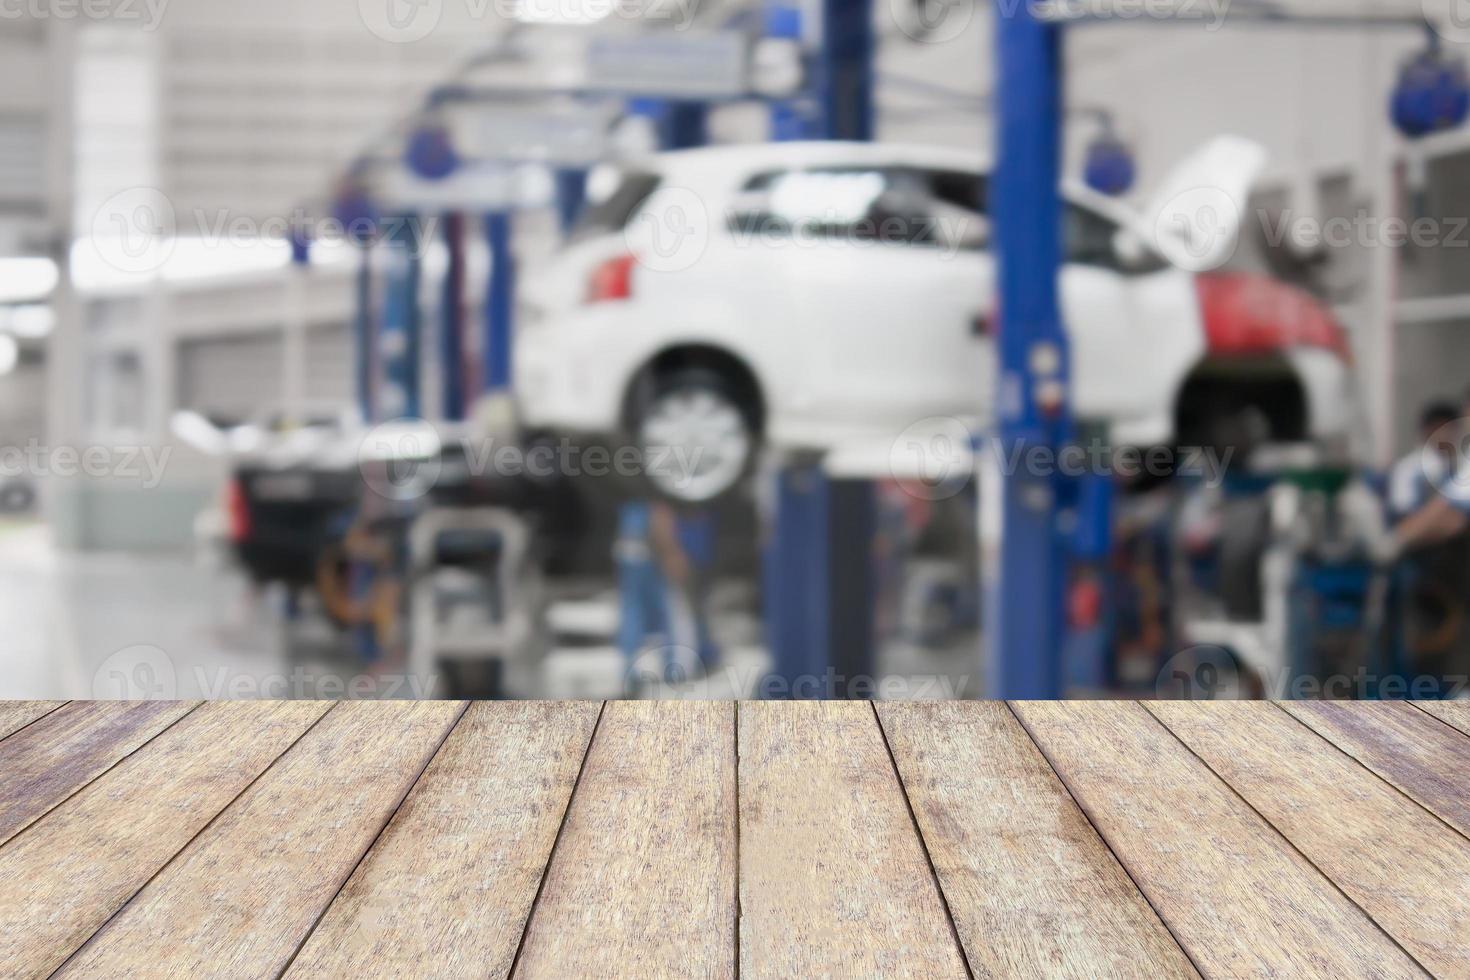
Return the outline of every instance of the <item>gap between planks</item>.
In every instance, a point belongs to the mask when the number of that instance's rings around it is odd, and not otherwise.
[[[968,979],[974,980],[975,974],[970,961],[970,956],[962,941],[949,899],[936,866],[929,843],[924,834],[916,813],[909,791],[875,702],[869,702],[873,718],[886,753],[901,796],[904,801],[913,831],[918,841],[945,915],[948,920],[952,938],[958,951]]]
[[[601,704],[592,732],[588,739],[579,768],[561,815],[557,831],[542,869],[536,892],[526,916],[507,977],[514,977],[520,965],[533,919],[541,904],[546,882],[553,860],[562,841],[572,806],[580,788],[593,747],[596,742],[608,704],[605,699]]]
[[[1134,871],[1115,849],[1113,844],[1061,774],[1052,758],[1038,741],[1024,720],[1015,709],[1014,703],[1007,701],[1005,708],[1016,721],[1021,731],[1034,747],[1054,778],[1114,861],[1128,879],[1139,896],[1148,907],[1193,969],[1201,978],[1207,975],[1200,964],[1179,936],[1137,878]]]
[[[151,884],[163,874],[202,837],[243,797],[252,789],[299,743],[320,725],[322,721],[338,707],[339,702],[332,705],[306,727],[301,734],[272,759],[270,763],[257,774],[224,806],[134,890],[132,894],[98,925],[96,929],[52,971],[52,976],[58,973],[105,931],[112,922],[120,917]]]
[[[286,975],[339,896],[391,824],[430,766],[443,750],[444,746],[462,722],[473,702],[465,700],[453,722],[449,725],[433,751],[428,754],[422,766],[408,783],[402,795],[352,867],[342,878],[332,896],[323,905],[317,916],[276,975],[277,980]]]
[[[1146,716],[1151,718],[1188,753],[1192,756],[1222,785],[1283,841],[1339,895],[1361,914],[1374,928],[1427,976],[1432,977],[1436,975],[1366,908],[1332,875],[1271,819],[1251,800],[1162,718],[1144,705]],[[1305,729],[1314,737],[1317,733],[1288,712],[1284,712],[1291,721]],[[1382,781],[1380,777],[1368,770],[1369,774]],[[1341,751],[1329,742],[1329,746],[1335,751]]]

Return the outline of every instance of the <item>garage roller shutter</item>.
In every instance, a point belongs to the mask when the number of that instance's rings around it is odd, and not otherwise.
[[[350,403],[354,396],[355,355],[349,328],[345,323],[316,324],[307,331],[305,346],[306,358],[305,375],[306,389],[309,400],[314,403]]]
[[[44,169],[46,132],[40,115],[0,113],[0,212],[24,215],[44,214],[46,189]]]
[[[279,406],[283,396],[282,385],[283,343],[279,334],[239,336],[184,341],[178,352],[179,406],[221,419],[243,420],[256,416],[261,410]]]

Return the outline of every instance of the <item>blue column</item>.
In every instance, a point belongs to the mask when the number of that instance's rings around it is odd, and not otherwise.
[[[556,189],[556,203],[562,234],[568,234],[574,227],[580,216],[585,204],[588,174],[587,169],[575,168],[563,168],[557,170],[555,175]]]
[[[482,387],[487,392],[500,392],[509,388],[512,380],[512,355],[515,277],[516,273],[512,248],[512,218],[509,212],[494,212],[485,217],[485,234],[491,262],[485,305],[485,341],[483,349]]]
[[[386,273],[383,322],[379,337],[385,383],[378,407],[389,416],[417,418],[422,414],[421,385],[421,321],[419,299],[422,254],[419,222],[416,216],[405,216],[392,224],[386,242],[388,261]]]
[[[653,98],[637,98],[629,100],[628,107],[630,113],[651,119],[657,135],[658,145],[661,150],[675,150],[695,148],[708,144],[708,105],[701,102],[690,102]]]
[[[830,601],[827,556],[829,551],[829,484],[818,463],[789,464],[774,474],[773,510],[763,562],[765,632],[772,659],[772,676],[763,694],[781,699],[812,699],[826,696],[825,675],[829,665],[830,633]]]
[[[464,285],[466,281],[465,225],[464,216],[458,213],[447,215],[445,221],[445,239],[448,261],[441,299],[440,359],[442,376],[442,411],[445,420],[456,421],[466,418]]]
[[[867,141],[874,139],[874,70],[875,42],[872,0],[823,0],[823,44],[818,52],[815,72],[824,138]]]
[[[781,142],[820,138],[824,135],[822,121],[818,117],[817,109],[809,94],[772,103],[770,110],[770,137],[773,142]],[[801,42],[803,38],[803,16],[798,0],[767,0],[764,10],[764,34],[769,38]]]
[[[772,536],[765,558],[765,622],[776,675],[786,695],[801,698],[845,697],[862,689],[852,687],[857,678],[872,679],[875,672],[873,544],[876,532],[875,489],[871,480],[829,480],[819,461],[788,464],[777,476]],[[822,0],[821,45],[808,60],[808,92],[770,107],[772,141],[820,139],[870,140],[873,135],[872,69],[873,45],[871,0]],[[767,37],[801,41],[807,36],[800,6],[790,0],[773,0],[764,8]]]
[[[1061,254],[1060,154],[1061,132],[1061,28],[1041,23],[1027,4],[996,6],[998,163],[990,192],[999,265],[1000,375],[997,390],[998,449],[1001,460],[1023,459],[1028,447],[1059,448],[1069,437],[1068,351],[1060,314],[1058,283]],[[1003,532],[996,606],[988,617],[989,697],[1050,700],[1063,694],[1064,560],[1057,519],[1059,489],[1052,478],[1020,468],[1003,476]],[[1035,376],[1035,369],[1050,371],[1045,377]]]
[[[359,255],[359,267],[356,280],[356,294],[354,319],[356,395],[362,418],[367,424],[376,421],[375,413],[375,371],[377,340],[375,326],[372,259],[372,245],[369,240],[358,243]]]

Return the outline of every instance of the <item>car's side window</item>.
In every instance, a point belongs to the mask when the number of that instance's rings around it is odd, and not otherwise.
[[[1065,260],[1070,263],[1095,266],[1121,271],[1122,265],[1116,252],[1115,243],[1118,227],[1115,223],[1094,212],[1070,204],[1066,209],[1064,221],[1064,246]]]
[[[990,246],[991,227],[988,215],[988,182],[986,178],[973,172],[945,170],[924,172],[932,200],[931,210],[939,242],[949,248],[978,251],[986,249]]]
[[[779,171],[759,175],[749,180],[738,197],[729,225],[736,234],[900,245],[944,247],[959,239],[962,244],[984,240],[983,221],[971,210],[952,205],[935,194],[934,174],[910,168],[845,167]]]
[[[1131,275],[1135,275],[1158,271],[1168,266],[1163,259],[1147,254],[1130,261],[1124,259],[1118,248],[1119,225],[1114,221],[1094,211],[1075,205],[1067,205],[1064,217],[1064,256],[1067,263],[1093,266]]]

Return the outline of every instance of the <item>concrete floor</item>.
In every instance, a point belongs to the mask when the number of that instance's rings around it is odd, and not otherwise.
[[[425,685],[392,666],[364,667],[342,653],[340,640],[327,627],[296,627],[293,637],[296,656],[290,655],[275,596],[256,594],[237,573],[180,555],[72,554],[55,551],[42,524],[0,524],[0,699],[135,698],[397,698],[423,695]],[[897,683],[888,696],[915,698],[980,695],[973,641],[939,652],[896,643],[883,650],[880,673]],[[716,698],[748,696],[768,669],[769,662],[754,620],[716,624],[727,654],[724,668],[706,680],[682,687],[652,685],[645,696]],[[544,664],[541,697],[619,697],[625,668],[615,650],[604,645],[595,650],[560,651]],[[446,690],[431,687],[429,696],[445,696]],[[616,617],[615,605],[602,612]]]
[[[201,567],[182,556],[118,555],[61,555],[52,549],[44,526],[0,524],[0,668],[0,698],[113,698],[133,696],[203,697],[228,695],[229,687],[261,686],[286,671],[286,661],[269,617],[261,616],[246,586],[233,576]]]

